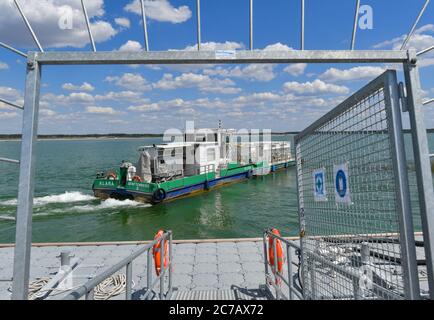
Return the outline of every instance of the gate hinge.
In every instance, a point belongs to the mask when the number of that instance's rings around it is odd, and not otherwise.
[[[404,83],[402,82],[400,82],[398,86],[399,90],[398,89],[400,102],[401,104],[401,108],[402,112],[407,112],[408,110],[407,97],[405,91]]]

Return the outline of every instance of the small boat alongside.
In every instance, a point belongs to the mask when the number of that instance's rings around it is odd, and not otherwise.
[[[211,190],[217,187],[263,175],[294,165],[295,161],[292,156],[289,142],[255,141],[239,142],[240,138],[233,129],[204,129],[196,130],[192,133],[184,133],[181,138],[167,143],[149,146],[139,147],[139,159],[136,165],[124,160],[117,170],[102,173],[98,173],[92,187],[95,196],[102,199],[112,198],[119,199],[126,199],[155,204],[193,195]]]

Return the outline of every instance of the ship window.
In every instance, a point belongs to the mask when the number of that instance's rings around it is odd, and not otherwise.
[[[175,157],[176,155],[176,151],[174,148],[171,152],[171,157]]]
[[[215,161],[215,149],[207,149],[207,161]]]

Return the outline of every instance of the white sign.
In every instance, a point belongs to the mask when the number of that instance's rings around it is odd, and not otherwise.
[[[349,182],[348,166],[346,162],[345,164],[338,165],[334,165],[334,177],[335,195],[335,199],[337,203],[347,203],[347,204],[351,203],[350,187]]]
[[[236,51],[234,50],[216,50],[215,53],[215,58],[218,59],[223,59],[221,60],[228,59],[236,59]]]
[[[317,201],[327,201],[326,185],[325,181],[325,168],[323,168],[313,171],[313,175],[314,195],[314,200]]]

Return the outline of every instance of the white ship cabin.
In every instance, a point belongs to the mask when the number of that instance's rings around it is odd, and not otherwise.
[[[147,182],[161,182],[179,178],[212,172],[219,173],[220,169],[227,168],[229,163],[236,163],[243,165],[252,163],[265,162],[269,165],[273,164],[277,164],[291,159],[290,142],[272,142],[268,141],[244,142],[238,136],[237,138],[235,129],[201,129],[191,133],[185,133],[182,139],[178,139],[181,137],[171,136],[171,142],[149,146],[144,146],[139,148],[140,156],[137,166],[137,175]],[[182,142],[175,142],[178,140],[185,140]]]
[[[230,135],[236,130],[212,129],[200,130],[192,134],[185,134],[184,138],[186,142],[172,142],[148,146],[139,147],[140,156],[137,167],[137,173],[144,181],[151,182],[160,182],[182,177],[212,172],[227,166],[230,161]],[[176,137],[172,137],[172,141],[177,141]]]
[[[277,164],[282,163],[293,160],[293,157],[291,151],[291,146],[290,142],[286,141],[280,141],[278,142],[276,141],[271,143],[271,163],[273,164]]]

